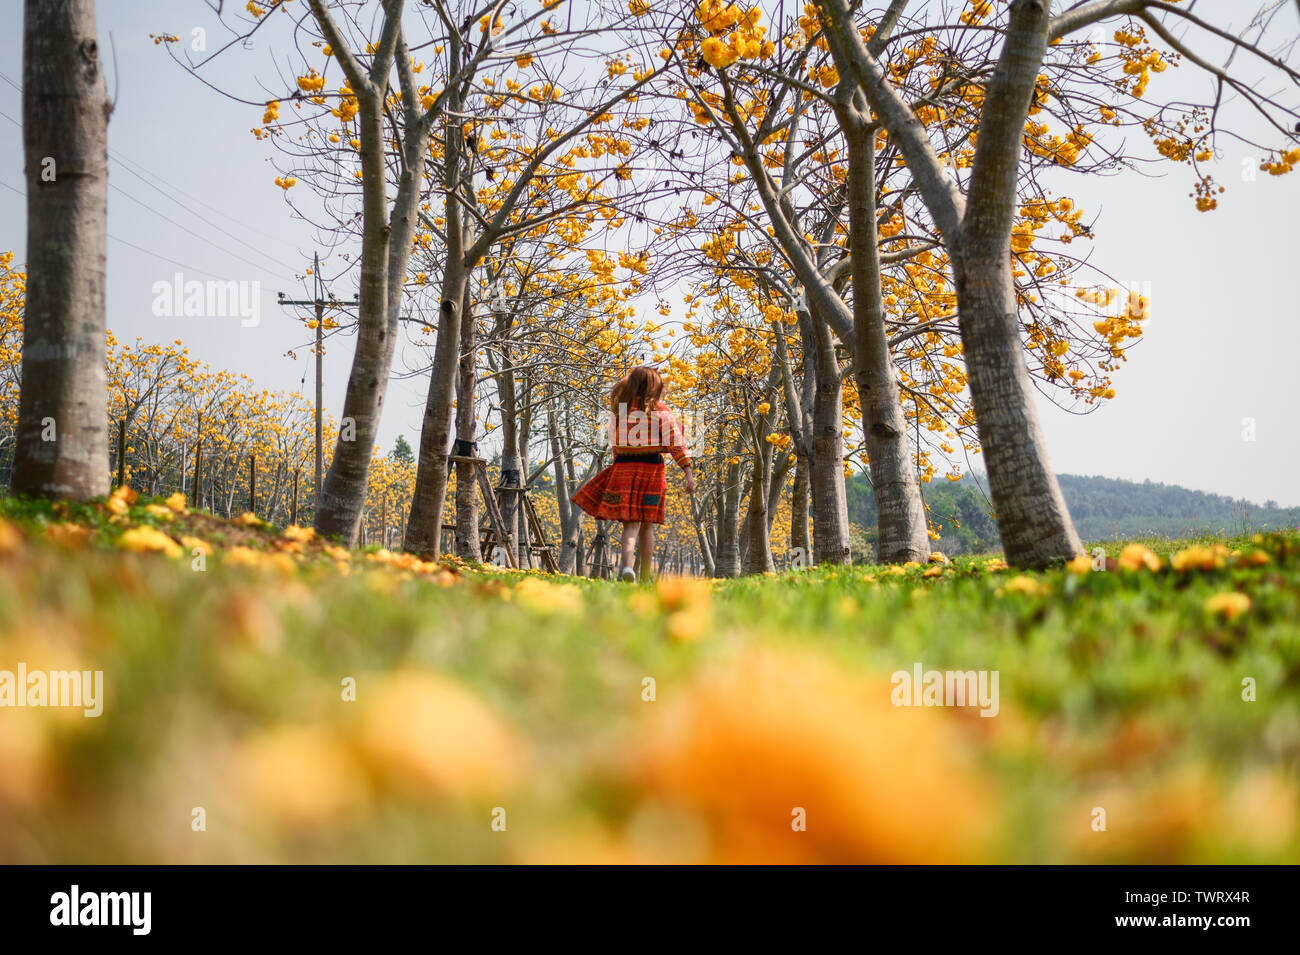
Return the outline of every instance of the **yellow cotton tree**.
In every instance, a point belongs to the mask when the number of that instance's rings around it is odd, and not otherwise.
[[[704,253],[718,263],[730,262],[739,285],[746,271],[765,272],[775,285],[797,292],[737,238],[764,225],[763,207],[745,178],[759,186],[769,170],[780,188],[778,208],[768,213],[765,231],[793,262],[803,241],[814,242],[830,272],[804,285],[853,273],[854,287],[836,291],[858,312],[863,283],[852,256],[825,255],[828,245],[847,246],[853,227],[853,202],[846,222],[824,233],[781,228],[813,213],[843,216],[843,190],[856,197],[866,190],[852,185],[854,126],[841,104],[845,88],[813,4],[766,54],[759,36],[744,37],[760,18],[733,5],[701,4],[682,18],[664,57],[679,63],[680,90],[695,124],[719,129],[725,140],[702,170],[716,173],[704,204],[714,210],[683,208],[688,228],[698,228]],[[1146,306],[1133,295],[1134,308],[1100,315],[1095,301],[1116,300],[1115,291],[1088,280],[1080,257],[1070,255],[1071,240],[1091,237],[1090,225],[1070,199],[1054,197],[1039,181],[1046,169],[1089,170],[1114,161],[1114,153],[1093,149],[1089,121],[1075,116],[1087,101],[1103,95],[1123,109],[1134,91],[1109,81],[1067,82],[1078,69],[1064,59],[1039,77],[1025,130],[1026,163],[1022,168],[1023,199],[1012,229],[1013,272],[1031,370],[1058,401],[1086,406],[1115,395],[1110,375],[1124,355],[1116,338],[1137,338]],[[953,268],[900,152],[876,122],[875,133],[880,303],[886,342],[901,379],[900,397],[922,485],[936,475],[939,461],[950,481],[960,477],[960,453],[978,453],[961,343],[957,333]],[[984,89],[979,77],[992,52],[982,33],[970,29],[952,41],[913,31],[904,42],[877,44],[891,80],[912,95],[916,120],[933,135],[939,161],[958,177],[973,164]],[[861,420],[861,361],[845,390],[845,415]],[[890,17],[862,28],[863,42],[888,41]],[[1133,59],[1162,70],[1159,52],[1146,49]],[[961,22],[974,28],[990,11],[971,9]],[[1158,116],[1143,127],[1168,132],[1177,127]],[[722,177],[722,149],[730,149],[730,175]],[[1059,134],[1055,131],[1062,114],[1073,121]],[[784,96],[786,120],[773,122]],[[1143,70],[1117,56],[1135,76]],[[869,456],[866,442],[849,452]]]
[[[1015,254],[1023,252],[1027,235],[1015,212],[1029,197],[1050,198],[1035,178],[1037,169],[1113,168],[1123,160],[1124,135],[1110,135],[1110,126],[1135,123],[1154,140],[1161,158],[1196,164],[1196,207],[1211,210],[1221,190],[1198,164],[1212,157],[1224,83],[1267,118],[1291,149],[1298,137],[1289,133],[1298,111],[1227,70],[1211,66],[1176,33],[1191,28],[1233,45],[1234,72],[1261,63],[1291,87],[1300,86],[1300,72],[1248,40],[1231,35],[1178,4],[1149,0],[1121,4],[1089,0],[1056,14],[1044,3],[969,3],[956,23],[933,8],[918,9],[893,45],[879,43],[877,31],[899,23],[905,4],[892,4],[882,19],[841,0],[815,0],[808,12],[808,34],[825,38],[837,72],[851,88],[851,122],[880,124],[915,180],[917,192],[948,250],[958,296],[964,360],[1001,537],[1010,563],[1037,567],[1074,556],[1081,548],[1043,446],[1026,363],[1021,360],[1025,326],[1049,351],[1042,364],[1049,374],[1056,371],[1052,349],[1069,349],[1021,317],[1029,298],[1017,283]],[[923,114],[934,89],[917,85],[923,73],[897,70],[899,56],[925,55],[929,38],[942,75],[971,86],[970,69],[980,70],[979,89],[929,123]],[[1183,61],[1210,69],[1219,92],[1206,104],[1148,103],[1148,87],[1166,67]],[[944,126],[967,108],[979,121],[969,124],[970,172],[954,162]],[[1169,56],[1146,41],[1147,28],[1175,55]],[[1124,319],[1140,321],[1141,303]]]
[[[0,457],[7,473],[12,464],[12,455],[16,433],[21,380],[21,355],[23,335],[23,318],[26,294],[26,276],[24,271],[13,266],[14,252],[7,251],[0,254]]]

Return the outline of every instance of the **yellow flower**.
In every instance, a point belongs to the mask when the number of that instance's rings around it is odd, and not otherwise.
[[[357,738],[362,755],[383,786],[401,794],[418,797],[456,797],[498,793],[519,779],[524,754],[521,745],[507,726],[476,695],[452,679],[430,672],[400,671],[359,688],[365,702]]]
[[[1222,617],[1227,620],[1233,620],[1248,611],[1251,605],[1251,600],[1246,594],[1235,592],[1223,592],[1212,596],[1205,601],[1204,608],[1206,612],[1212,615]]]
[[[708,610],[712,596],[710,583],[703,578],[696,577],[664,575],[656,581],[656,594],[663,610],[670,613],[682,610]]]
[[[720,69],[729,65],[739,58],[739,53],[720,39],[716,37],[708,37],[701,44],[701,52],[705,60],[712,66]]]
[[[938,863],[978,858],[991,808],[987,785],[948,717],[932,709],[893,707],[889,684],[883,679],[858,679],[812,654],[751,651],[700,677],[665,710],[649,717],[640,745],[632,750],[632,782],[646,794],[648,804],[674,810],[703,829],[694,851],[708,851],[713,862]],[[794,828],[801,811],[807,819],[806,831]]]
[[[1091,572],[1093,564],[1093,558],[1086,554],[1081,554],[1068,561],[1065,566],[1068,571],[1077,575],[1085,575]]]
[[[223,562],[228,565],[235,566],[259,567],[263,562],[263,553],[241,545],[229,549],[223,556]]]
[[[1133,543],[1124,547],[1118,559],[1119,568],[1136,571],[1146,569],[1157,573],[1162,567],[1162,561],[1156,554],[1142,544]]]
[[[707,611],[701,612],[683,610],[670,613],[665,622],[665,631],[672,640],[679,643],[692,643],[704,636],[709,627],[711,616]]]
[[[20,531],[10,522],[0,517],[0,554],[7,554],[14,553],[22,549],[24,538]]]
[[[636,615],[645,618],[655,617],[659,610],[659,606],[655,596],[644,590],[639,589],[632,592],[627,600],[628,608]]]
[[[92,534],[90,529],[81,525],[67,522],[50,525],[45,530],[46,537],[63,547],[70,549],[80,549],[87,543]],[[7,553],[14,549],[9,542],[8,533],[18,533],[12,530],[12,526],[5,522],[0,527],[0,553]]]
[[[283,535],[287,540],[304,543],[309,542],[315,539],[315,530],[311,527],[303,527],[296,525],[290,525],[284,529]]]
[[[165,505],[174,512],[182,514],[187,513],[186,495],[181,492],[176,492],[165,499]]]
[[[172,510],[165,506],[154,504],[148,504],[145,508],[146,512],[151,516],[157,519],[167,522],[174,520],[175,514]]]
[[[1176,571],[1185,572],[1196,570],[1207,571],[1218,569],[1224,566],[1227,550],[1221,545],[1217,545],[1212,549],[1198,544],[1175,553],[1170,560],[1171,565]]]
[[[687,643],[696,641],[707,632],[712,622],[712,594],[709,582],[701,578],[678,576],[662,576],[656,583],[656,594],[661,609],[668,615],[665,624],[665,629],[669,637],[678,642]]]
[[[1031,596],[1036,596],[1046,591],[1045,586],[1033,578],[1022,575],[1010,579],[998,590],[998,594],[1009,593],[1019,593]]]
[[[1139,863],[1182,863],[1202,861],[1195,856],[1208,834],[1214,833],[1222,816],[1221,798],[1213,778],[1203,766],[1188,765],[1177,768],[1152,781],[1125,781],[1092,791],[1064,808],[1059,826],[1065,844],[1084,861]],[[1106,807],[1107,830],[1103,833],[1094,832],[1086,822],[1096,806]]]
[[[56,783],[58,763],[49,723],[42,710],[24,708],[6,711],[0,722],[0,765],[4,765],[4,772],[0,774],[0,807],[14,807],[39,811],[41,806],[48,806],[47,800]]]
[[[129,529],[123,533],[117,542],[117,548],[138,552],[155,552],[162,553],[169,557],[176,557],[182,554],[181,548],[169,536],[154,528],[141,526]]]
[[[200,551],[205,556],[212,552],[212,546],[205,541],[197,537],[188,535],[183,535],[180,540],[182,547],[192,553],[196,550]]]
[[[246,526],[262,526],[263,522],[257,515],[251,512],[245,512],[236,519],[236,523]]]
[[[275,823],[292,828],[307,828],[321,825],[351,814],[368,800],[364,771],[343,743],[326,731],[310,727],[282,727],[261,732],[242,743],[235,752],[228,771],[233,790],[248,809],[265,816]]]
[[[582,607],[582,596],[579,588],[569,584],[552,584],[535,577],[526,577],[513,589],[513,598],[525,608],[541,613],[579,613]]]
[[[110,512],[117,516],[125,515],[138,496],[136,492],[127,485],[119,485],[108,498],[107,505]]]
[[[1231,841],[1258,852],[1272,851],[1285,846],[1295,837],[1297,796],[1295,786],[1283,771],[1272,769],[1255,770],[1237,782],[1226,802],[1224,816],[1225,835]]]

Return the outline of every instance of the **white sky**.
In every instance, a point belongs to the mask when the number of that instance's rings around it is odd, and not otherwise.
[[[1184,168],[1167,166],[1163,177],[1062,178],[1058,191],[1100,215],[1093,261],[1125,282],[1148,283],[1153,307],[1144,338],[1114,378],[1119,397],[1093,414],[1073,417],[1042,402],[1043,421],[1054,465],[1061,472],[1159,481],[1253,500],[1300,506],[1300,454],[1294,392],[1300,351],[1300,246],[1295,221],[1300,208],[1300,173],[1243,181],[1242,170],[1259,158],[1225,139],[1216,178],[1228,188],[1215,213],[1197,213],[1188,198],[1192,178]],[[309,355],[294,361],[284,353],[303,344],[305,332],[275,300],[277,290],[297,299],[311,297],[292,275],[310,263],[314,235],[307,224],[294,220],[274,179],[273,150],[248,133],[260,121],[260,110],[231,102],[193,80],[149,39],[149,33],[172,32],[187,40],[194,25],[208,26],[210,49],[223,41],[203,0],[98,0],[99,25],[117,103],[109,127],[110,161],[108,322],[121,340],[163,341],[180,338],[202,362],[250,374],[263,387],[310,393]],[[0,139],[0,246],[24,260],[25,222],[21,120],[21,0],[0,0]],[[239,319],[154,317],[152,286],[179,271],[189,278],[261,282],[261,323],[242,328]],[[209,79],[250,98],[266,99],[258,78],[282,91],[269,47],[226,52]],[[391,384],[380,439],[386,449],[400,433],[416,446],[426,388],[421,379],[397,379]],[[326,408],[338,414],[351,355],[351,339],[338,339],[326,355]],[[1197,12],[1219,24],[1256,6],[1240,0],[1202,0]],[[1161,97],[1163,86],[1203,82],[1188,65],[1154,78],[1148,96]],[[1255,419],[1255,441],[1242,440],[1243,419]],[[1289,4],[1282,22],[1295,33],[1295,7]],[[333,289],[351,299],[355,286]]]

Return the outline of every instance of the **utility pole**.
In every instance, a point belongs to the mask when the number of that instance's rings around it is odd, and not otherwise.
[[[343,304],[331,296],[327,301],[320,273],[319,253],[315,253],[313,266],[314,298],[310,300],[293,300],[286,298],[283,292],[278,293],[278,303],[283,306],[314,306],[315,312],[315,496],[315,508],[319,512],[323,482],[322,413],[323,401],[323,321],[326,304],[339,305]],[[359,304],[359,295],[355,295],[352,305]]]

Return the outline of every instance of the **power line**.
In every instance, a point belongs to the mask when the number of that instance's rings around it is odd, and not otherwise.
[[[119,243],[183,269],[188,272],[200,274],[217,281],[222,281],[219,277],[205,270],[196,268],[185,264],[121,238],[107,232],[107,237]]]
[[[187,233],[210,245],[211,247],[260,270],[266,270],[264,265],[246,258],[221,246],[168,216],[110,182],[108,186],[127,198],[154,214]]]
[[[157,175],[141,163],[110,149],[107,154],[123,170],[134,176],[168,200],[186,209],[186,213],[199,219],[214,229],[235,240],[249,246],[251,250],[267,260],[275,263],[292,272],[296,271],[296,267],[258,248],[254,247],[243,238],[231,232],[164,191],[157,183],[161,183],[195,203],[202,206],[248,230],[278,241],[283,239],[240,220]],[[22,87],[1,71],[0,77],[21,93]],[[223,251],[240,258],[237,254],[229,252],[197,233],[190,231],[193,235]],[[21,129],[22,123],[0,110],[0,115]],[[151,211],[181,228],[186,228],[156,210],[146,206]],[[123,192],[127,197],[139,202],[130,194]],[[144,175],[131,166],[136,167],[148,176]]]
[[[212,273],[178,261],[160,253],[151,250],[130,241],[106,232],[108,238],[157,259],[161,260],[190,272],[197,273],[218,281],[221,279]],[[9,190],[20,196],[25,198],[27,193],[0,179],[0,186]]]
[[[134,165],[158,182],[165,185],[199,205],[233,222],[250,231],[277,241],[283,241],[282,238],[243,221],[193,195],[175,184],[167,181],[137,161],[129,158],[110,148],[109,157],[120,164],[123,169],[137,175],[127,164]]]
[[[163,191],[160,187],[141,174],[132,169],[110,151],[110,157],[119,163],[120,168],[134,176],[168,200],[186,209],[187,213],[204,222],[213,228],[238,242],[248,245],[245,239],[231,232],[192,209],[179,200]],[[296,271],[294,266],[263,251],[250,245],[250,249],[264,258],[277,264],[291,271]]]
[[[262,263],[258,263],[244,257],[238,253],[229,250],[163,213],[127,192],[112,182],[108,182],[108,186],[152,213],[217,250],[238,260],[263,271],[268,275],[273,274]],[[21,124],[0,110],[0,115],[21,128]],[[280,264],[287,268],[292,272],[294,268],[280,261]],[[241,242],[237,236],[231,236]]]

